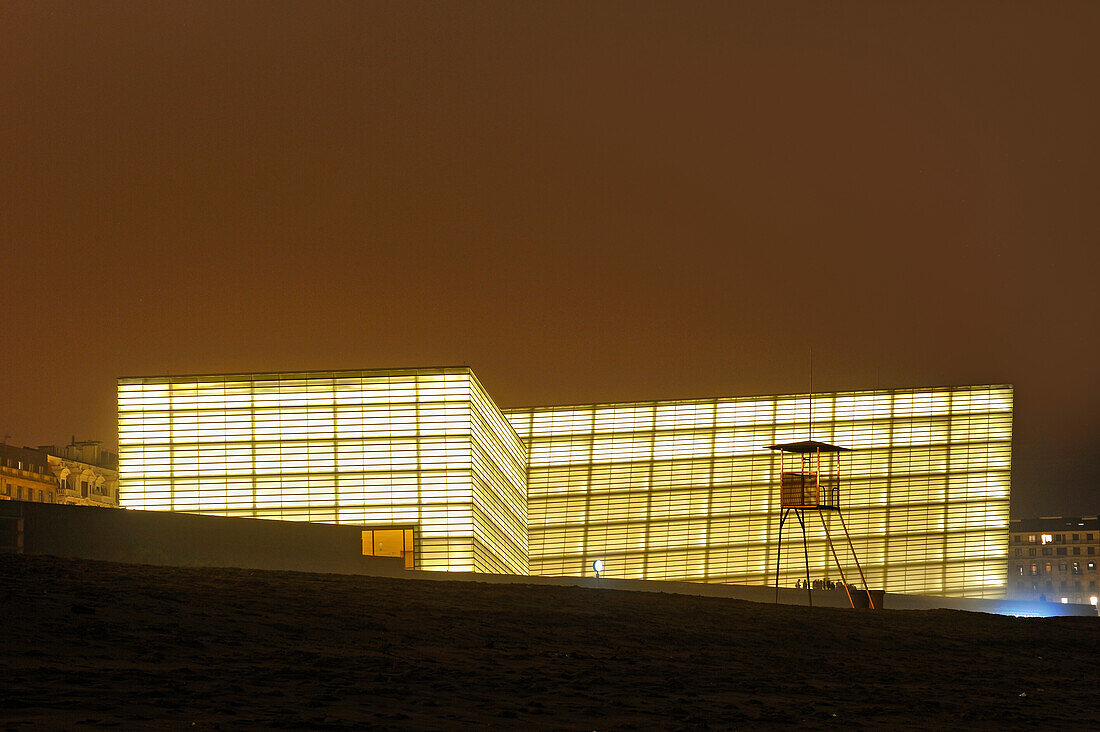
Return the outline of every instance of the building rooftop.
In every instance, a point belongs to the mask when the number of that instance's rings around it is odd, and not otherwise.
[[[52,457],[83,463],[115,471],[118,471],[118,455],[103,448],[100,441],[74,441],[65,446],[39,446],[37,450]]]
[[[31,472],[50,474],[47,456],[38,450],[28,447],[20,447],[0,443],[0,466],[16,469],[27,470]]]
[[[1100,519],[1096,516],[1074,517],[1049,516],[1018,519],[1011,519],[1009,523],[1009,532],[1046,531],[1068,531],[1085,529],[1094,530],[1100,529]]]

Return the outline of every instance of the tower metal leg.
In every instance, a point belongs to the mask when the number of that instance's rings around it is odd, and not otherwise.
[[[806,571],[806,586],[808,598],[808,605],[812,608],[812,593],[810,583],[810,577],[808,561],[808,548],[804,515],[804,511],[799,510],[795,510],[796,517],[800,524],[802,531],[805,567]]]
[[[839,572],[847,595],[852,608],[854,609],[855,605],[842,568],[832,542],[830,533],[822,512],[819,507],[818,512],[820,517],[825,531],[828,545],[830,549]]]
[[[779,579],[780,564],[783,533],[783,526],[790,509],[785,510],[781,510],[781,515],[779,525],[777,549],[777,556],[775,574],[775,586],[774,603],[778,605]]]
[[[865,589],[868,599],[870,609],[876,609],[869,589],[869,586],[862,571],[861,565],[859,564],[858,559],[841,513],[838,509],[837,514],[840,520],[848,544],[851,551]]]

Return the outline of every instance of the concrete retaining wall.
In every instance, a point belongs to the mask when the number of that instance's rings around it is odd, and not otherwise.
[[[774,587],[582,577],[548,577],[404,570],[401,558],[362,557],[361,528],[357,526],[206,516],[180,513],[141,511],[5,501],[0,502],[0,524],[22,527],[22,552],[130,563],[178,566],[226,566],[260,569],[389,576],[423,580],[582,587],[625,591],[654,592],[731,598],[764,603],[775,602]],[[1089,605],[908,595],[875,592],[875,603],[889,610],[949,609],[1021,616],[1097,616],[1096,608]],[[813,606],[844,608],[851,607],[844,590],[813,590]],[[779,588],[779,603],[806,606],[810,601],[806,590]],[[15,535],[5,529],[1,538]]]
[[[398,558],[362,556],[362,530],[356,526],[208,516],[168,512],[141,511],[14,501],[0,502],[0,518],[22,519],[22,552],[118,562],[175,566],[205,566],[393,576],[402,572],[403,561]]]

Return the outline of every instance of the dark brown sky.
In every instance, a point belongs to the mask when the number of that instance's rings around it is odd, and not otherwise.
[[[807,387],[807,346],[813,344],[817,389],[1007,382],[1017,385],[1014,515],[1100,511],[1097,230],[1100,195],[1100,4],[1092,3],[727,3],[413,3],[0,3],[0,290],[5,334],[0,363],[0,430],[20,445],[114,436],[114,378],[124,374],[471,364],[502,406],[800,391]]]

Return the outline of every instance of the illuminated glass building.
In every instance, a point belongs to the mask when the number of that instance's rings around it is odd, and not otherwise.
[[[805,439],[811,432],[810,398],[801,395],[516,409],[506,413],[528,448],[528,541],[532,575],[591,575],[591,561],[604,559],[603,576],[761,585],[773,584],[779,514],[778,457],[766,446]],[[977,597],[1004,597],[1011,462],[1012,390],[1010,386],[969,387],[813,394],[812,437],[853,449],[844,456],[840,504],[869,585],[889,592]],[[808,525],[810,577],[840,579],[829,564],[822,523],[815,515]],[[789,534],[779,585],[789,587],[806,574],[802,553]],[[855,570],[852,557],[840,555],[846,572]]]
[[[777,457],[766,446],[810,435],[810,399],[805,395],[526,408],[500,412],[468,368],[133,378],[119,380],[120,493],[125,507],[300,520],[416,528],[415,566],[422,569],[590,576],[594,559],[604,560],[603,577],[772,584],[778,521]],[[893,592],[979,597],[1004,596],[1011,458],[1012,392],[1010,385],[814,394],[812,437],[845,446],[841,506],[870,586]],[[821,521],[809,522],[811,577],[831,578]],[[786,551],[779,584],[791,587],[805,573],[801,551]]]
[[[424,569],[527,574],[528,568],[526,539],[525,448],[469,368],[132,378],[118,380],[121,505],[127,508],[180,511],[230,516],[415,528],[415,566]]]

